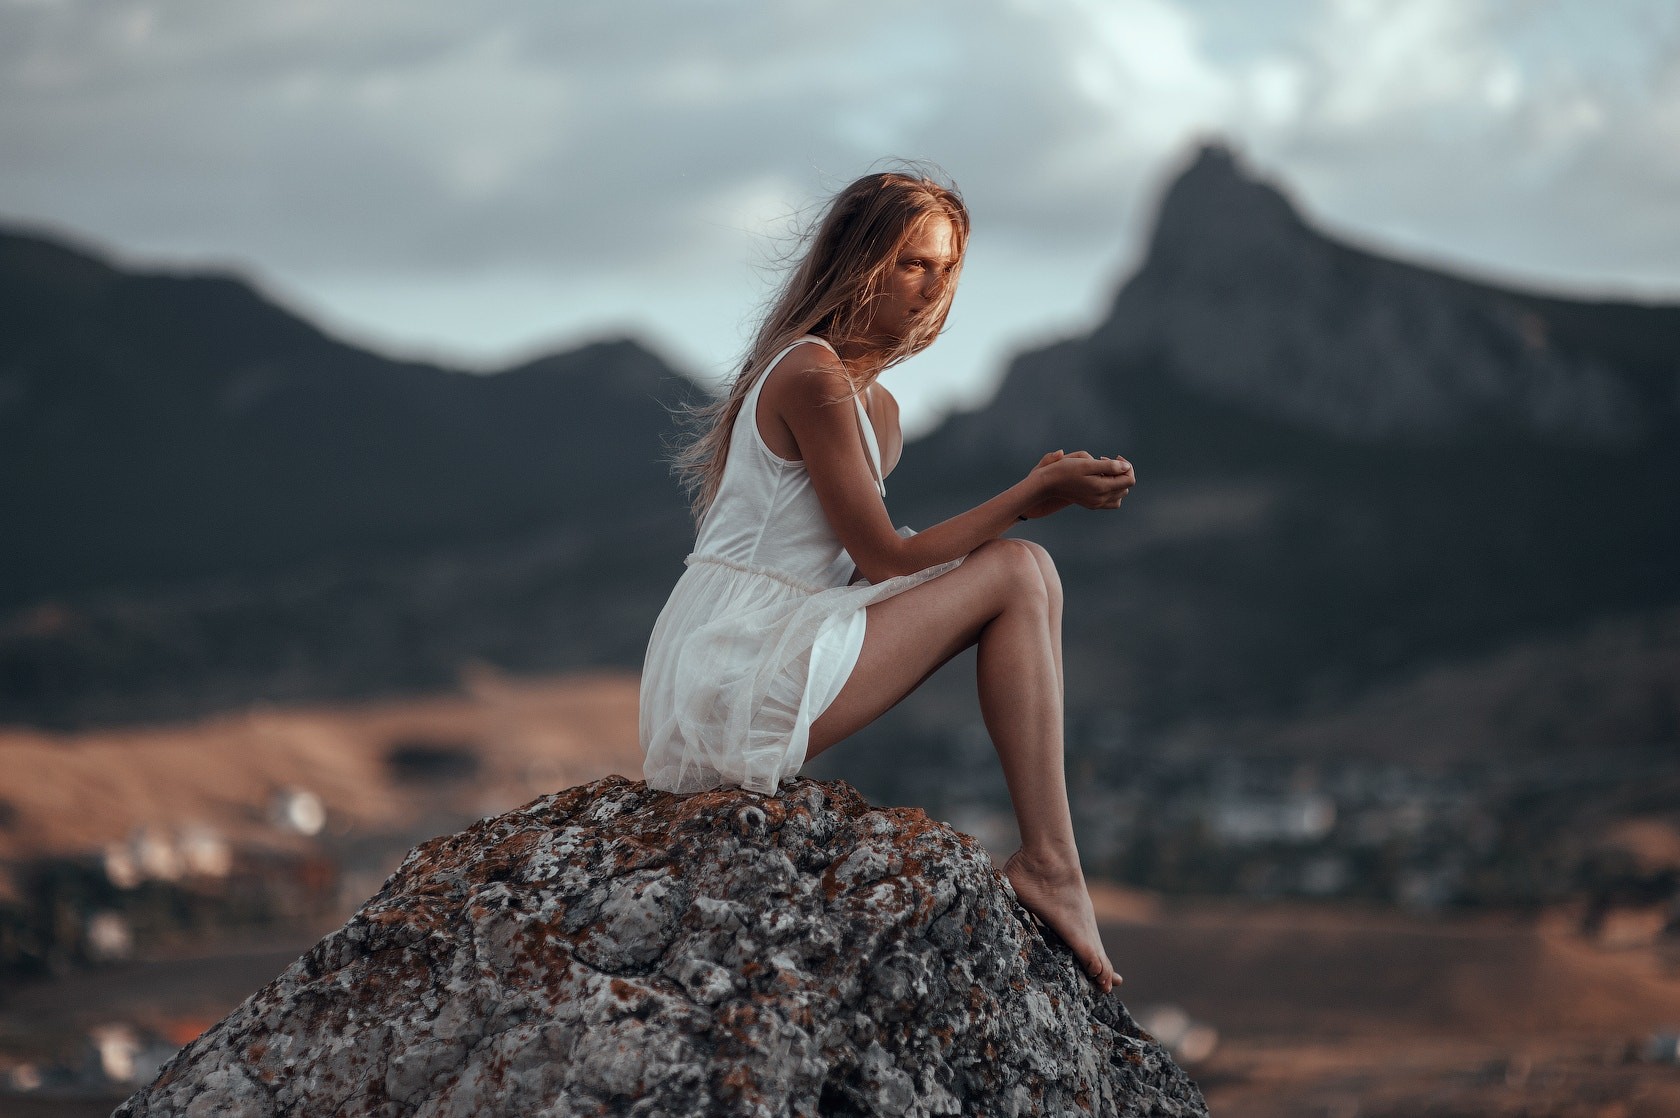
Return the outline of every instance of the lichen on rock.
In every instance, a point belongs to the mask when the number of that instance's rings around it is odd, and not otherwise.
[[[774,797],[732,788],[678,797],[616,775],[563,791],[414,848],[378,893],[344,924],[180,1053],[112,1118],[190,1115],[491,1116],[656,1116],[1207,1115],[1200,1091],[1128,1014],[1116,993],[1099,994],[1062,943],[1046,940],[977,842],[915,809],[872,807],[845,781],[793,780]]]

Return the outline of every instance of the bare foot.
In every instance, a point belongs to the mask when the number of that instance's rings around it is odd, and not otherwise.
[[[1036,861],[1023,848],[1010,856],[1001,868],[1023,905],[1049,925],[1069,946],[1090,978],[1106,993],[1122,978],[1115,971],[1102,946],[1092,905],[1077,861],[1069,865],[1046,864]]]

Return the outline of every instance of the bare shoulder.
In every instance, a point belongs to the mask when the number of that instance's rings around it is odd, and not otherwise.
[[[844,413],[826,406],[850,394],[851,386],[840,359],[827,347],[815,341],[794,346],[769,372],[760,393],[755,419],[762,441],[775,455],[788,460],[802,460],[804,455],[796,428],[803,429],[808,437],[814,432],[838,431],[838,417]]]
[[[841,360],[828,347],[816,342],[807,342],[798,345],[786,354],[770,373],[765,389],[776,401],[794,406],[812,406],[830,402],[850,394],[852,387]]]

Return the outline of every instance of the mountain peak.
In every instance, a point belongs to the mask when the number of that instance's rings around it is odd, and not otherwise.
[[[1150,249],[1151,260],[1202,256],[1210,252],[1227,254],[1248,244],[1294,238],[1310,231],[1290,199],[1278,188],[1255,173],[1232,147],[1215,140],[1200,145],[1187,165],[1168,186],[1160,203]]]
[[[1214,143],[1201,146],[1163,194],[1147,260],[1119,294],[1095,341],[1113,360],[1166,370],[1188,388],[1246,409],[1353,440],[1486,438],[1495,427],[1597,446],[1627,446],[1641,438],[1647,423],[1630,385],[1600,360],[1555,344],[1542,309],[1511,293],[1479,287],[1341,243],[1314,230],[1282,191],[1250,171],[1229,147]]]
[[[0,291],[9,303],[38,299],[44,294],[51,297],[80,298],[102,289],[120,276],[106,258],[95,249],[78,240],[65,237],[44,228],[0,221]]]

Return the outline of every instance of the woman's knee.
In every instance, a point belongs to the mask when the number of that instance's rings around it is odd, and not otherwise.
[[[1028,541],[1007,537],[988,541],[974,550],[967,562],[979,561],[992,575],[1000,588],[1012,602],[1024,599],[1050,601],[1052,596],[1037,553],[1044,551],[1041,547]],[[1059,597],[1059,582],[1054,593]],[[1046,562],[1049,554],[1044,553]]]
[[[1058,570],[1048,550],[1034,541],[1026,540],[1018,540],[1029,550],[1036,562],[1050,600],[1054,603],[1060,603],[1062,596],[1062,588]]]

